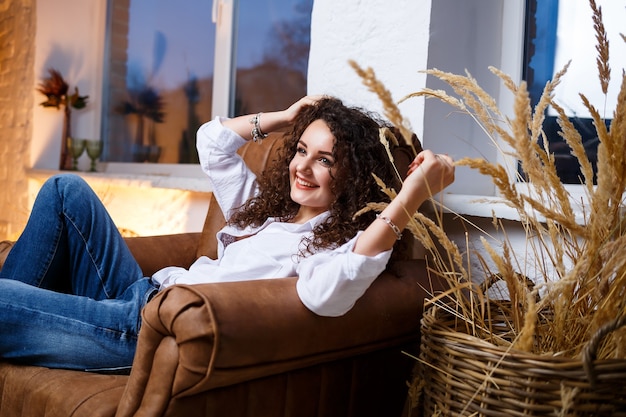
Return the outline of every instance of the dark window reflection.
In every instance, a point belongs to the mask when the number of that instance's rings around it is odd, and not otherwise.
[[[559,0],[526,0],[526,28],[524,58],[524,78],[527,82],[533,106],[537,103],[539,99],[546,82],[552,79],[554,72],[563,68],[555,68],[555,56],[558,42],[557,23],[559,12]],[[578,160],[571,153],[571,149],[559,134],[560,128],[554,115],[547,113],[543,127],[548,141],[549,151],[554,154],[557,171],[562,182],[568,184],[581,184],[583,179]],[[580,116],[574,111],[570,119],[582,137],[587,156],[596,172],[598,138],[591,118],[584,116]],[[581,80],[578,84],[582,87],[598,81],[594,78]],[[576,41],[576,37],[565,37],[561,34],[561,39]],[[570,58],[575,62],[585,58],[580,56]],[[590,16],[588,22],[590,29],[593,23]],[[596,56],[586,58],[595,62]],[[606,119],[607,127],[610,123],[610,119]],[[560,7],[565,7],[562,1]],[[588,8],[587,1],[583,1]]]
[[[313,0],[244,0],[239,3],[236,33],[237,44],[236,63],[236,81],[234,95],[234,114],[238,115],[285,108],[306,94],[306,84],[310,37],[310,25]]]
[[[215,36],[215,28],[211,20],[212,0],[186,0],[182,8],[180,3],[167,0],[112,0],[110,5],[109,57],[107,91],[108,95],[107,110],[103,122],[106,141],[105,159],[109,161],[126,162],[153,162],[176,163],[197,162],[195,147],[195,133],[201,121],[211,115],[212,78]]]

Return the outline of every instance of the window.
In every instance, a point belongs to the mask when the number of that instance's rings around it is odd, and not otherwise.
[[[601,90],[596,62],[596,41],[592,18],[592,11],[588,0],[527,0],[525,52],[524,57],[524,77],[527,81],[533,103],[537,102],[546,83],[571,60],[570,68],[555,92],[555,101],[564,108],[581,135],[590,161],[595,168],[598,141],[590,114],[584,106],[578,94],[582,92],[610,123],[610,114],[615,107],[622,68],[626,68],[626,52],[623,41],[620,36],[626,29],[624,25],[626,10],[621,2],[597,1],[597,5],[602,9],[603,20],[610,46],[609,56],[613,82],[610,84],[606,102]],[[570,149],[558,134],[559,127],[556,120],[556,113],[552,108],[547,111],[544,127],[548,140],[550,151],[554,153],[557,169],[562,182],[568,184],[580,184],[581,178],[580,168],[576,159],[570,155]]]
[[[267,110],[284,108],[306,93],[306,79],[312,0],[213,0],[188,0],[184,5],[166,0],[109,0],[105,91],[107,95],[103,109],[103,137],[105,141],[103,160],[114,162],[196,163],[195,134],[199,126],[215,114],[230,116]]]

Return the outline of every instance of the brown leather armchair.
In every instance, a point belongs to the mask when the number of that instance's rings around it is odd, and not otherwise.
[[[137,351],[130,375],[107,375],[20,365],[0,361],[0,417],[66,416],[186,416],[257,417],[298,416],[385,417],[400,416],[405,408],[407,385],[414,362],[405,352],[417,352],[423,303],[429,283],[424,263],[418,260],[395,259],[348,314],[337,318],[320,317],[306,309],[299,300],[295,288],[296,278],[172,287],[160,293],[145,307]],[[126,240],[147,276],[164,266],[175,265],[188,267],[199,255],[216,255],[215,233],[225,222],[215,200],[211,200],[203,233],[133,238]],[[260,171],[276,147],[275,137],[258,144],[245,145],[241,153],[253,170]],[[404,167],[413,158],[401,147],[395,150],[397,164]]]

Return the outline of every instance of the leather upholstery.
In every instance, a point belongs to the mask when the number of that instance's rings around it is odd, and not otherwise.
[[[416,260],[395,261],[346,315],[336,318],[320,317],[306,309],[298,299],[295,288],[296,278],[171,287],[155,297],[143,310],[143,324],[131,375],[106,375],[51,369],[0,362],[0,417],[60,416],[222,416],[226,417],[315,416],[401,416],[405,402],[408,382],[414,362],[404,351],[416,353],[423,302],[429,284],[424,262]],[[214,199],[210,204],[203,232],[154,237],[128,238],[127,242],[147,276],[167,265],[189,266],[199,255],[215,255],[214,234],[225,222]],[[262,169],[276,145],[275,136],[261,145],[247,144],[241,153],[257,173]]]
[[[1,242],[0,243],[0,269],[1,269],[12,246],[12,242],[7,241],[3,241]]]

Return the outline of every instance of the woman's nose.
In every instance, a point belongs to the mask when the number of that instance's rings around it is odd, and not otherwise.
[[[306,157],[300,158],[298,161],[297,167],[299,171],[306,171],[310,170],[311,166],[311,161],[309,157],[308,156]]]

